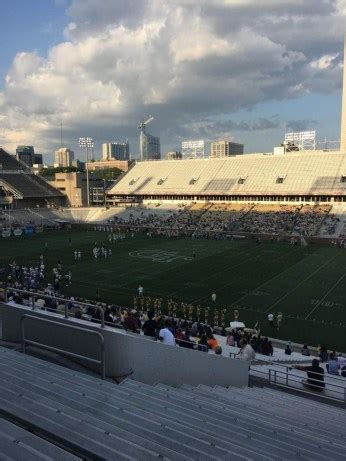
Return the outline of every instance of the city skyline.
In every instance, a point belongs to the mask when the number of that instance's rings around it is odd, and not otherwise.
[[[60,124],[63,124],[63,145],[73,149],[77,158],[82,155],[78,146],[79,136],[91,136],[98,146],[110,139],[129,139],[133,156],[138,158],[139,150],[138,121],[150,113],[156,118],[151,129],[161,140],[161,153],[179,149],[183,140],[204,139],[208,142],[220,139],[229,139],[244,144],[245,152],[270,151],[283,140],[284,132],[316,129],[319,138],[339,139],[343,35],[346,30],[346,0],[311,1],[284,0],[276,2],[264,0],[259,7],[254,0],[177,0],[173,1],[141,0],[128,2],[105,0],[101,4],[93,0],[5,0],[2,4],[3,27],[0,33],[5,48],[0,67],[0,144],[13,154],[17,145],[33,145],[38,153],[47,155],[44,162],[51,163],[54,151],[60,147]]]

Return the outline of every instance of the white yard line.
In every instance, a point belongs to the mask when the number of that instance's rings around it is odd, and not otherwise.
[[[346,275],[346,273],[344,273],[337,281],[325,294],[319,301],[316,305],[311,311],[305,318],[306,321],[310,316],[321,304],[326,298],[334,289],[343,279]]]
[[[314,271],[307,277],[303,279],[292,289],[286,292],[286,294],[279,298],[276,302],[269,306],[269,308],[264,312],[266,313],[272,310],[272,308],[282,301],[284,299],[291,294],[299,287],[314,276],[314,275],[331,262],[338,256],[338,254],[332,258],[325,263]]]

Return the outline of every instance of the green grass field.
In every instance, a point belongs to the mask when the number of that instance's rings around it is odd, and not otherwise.
[[[330,348],[346,351],[346,250],[321,246],[294,247],[286,244],[263,243],[259,244],[249,240],[233,241],[151,238],[141,235],[115,243],[108,243],[108,233],[89,231],[73,231],[38,234],[31,237],[14,237],[0,240],[0,265],[4,266],[14,260],[20,264],[36,263],[41,253],[45,254],[46,282],[52,282],[52,268],[61,260],[64,271],[72,270],[72,286],[61,290],[65,293],[95,300],[97,290],[102,301],[131,307],[139,284],[143,285],[146,296],[161,297],[165,300],[171,299],[205,307],[211,305],[211,294],[214,290],[217,295],[216,309],[227,309],[226,322],[233,320],[233,309],[239,309],[241,319],[250,327],[258,321],[263,334],[313,345],[324,343]],[[94,262],[92,251],[95,242],[112,249],[112,257]],[[284,319],[281,331],[272,331],[268,325],[267,316],[269,312],[276,313],[283,312]],[[74,249],[82,250],[82,261],[75,262],[73,254]],[[44,249],[46,241],[49,246],[48,250]],[[72,246],[68,245],[71,236]]]

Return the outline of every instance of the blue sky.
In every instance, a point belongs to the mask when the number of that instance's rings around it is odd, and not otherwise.
[[[3,87],[5,75],[10,67],[16,53],[25,51],[29,52],[35,50],[44,56],[50,47],[60,42],[63,38],[63,31],[68,22],[68,18],[66,15],[66,8],[67,2],[52,0],[1,0],[1,19],[0,38],[1,48],[0,75],[1,87]]]
[[[147,131],[161,137],[162,152],[180,148],[181,142],[188,139],[233,139],[244,143],[246,152],[270,151],[283,140],[284,131],[317,129],[318,139],[339,139],[343,50],[343,35],[346,30],[346,0],[261,0],[173,0],[1,0],[0,51],[0,144],[13,153],[17,144],[31,144],[49,160],[60,142],[60,120],[64,127],[64,143],[78,152],[77,141],[79,136],[93,136],[98,154],[102,142],[129,139],[133,156],[138,155],[138,133],[136,127],[141,118],[151,114],[156,118]]]

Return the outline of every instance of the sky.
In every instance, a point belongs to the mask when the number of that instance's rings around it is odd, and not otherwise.
[[[0,0],[0,145],[13,154],[19,144],[34,145],[36,153],[43,153],[45,162],[52,162],[52,154],[60,145],[60,125],[63,125],[63,146],[74,149],[76,157],[83,157],[78,145],[78,137],[86,136],[94,138],[96,158],[100,156],[102,142],[129,141],[133,158],[139,155],[139,135],[137,127],[144,116],[152,115],[154,119],[147,128],[148,132],[161,138],[161,152],[180,150],[182,140],[204,139],[208,145],[212,140],[227,139],[245,143],[245,152],[270,152],[283,141],[285,132],[316,129],[318,141],[326,139],[339,140],[343,58],[343,37],[346,30],[346,0],[27,0]]]

